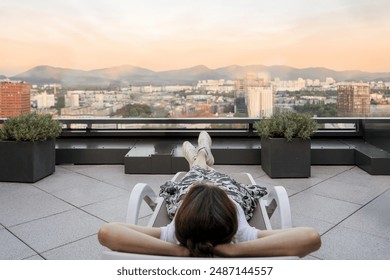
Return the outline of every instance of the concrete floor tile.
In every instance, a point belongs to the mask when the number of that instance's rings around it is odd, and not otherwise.
[[[99,242],[96,235],[92,235],[92,236],[85,238],[76,241],[43,253],[42,254],[46,259],[51,260],[96,260],[101,259],[102,252],[104,248]]]
[[[125,222],[126,220],[127,211],[129,200],[129,195],[123,196],[116,198],[107,200],[89,205],[81,208],[91,214],[100,218],[105,221],[110,222]],[[147,206],[145,202],[142,202],[140,209],[139,215],[139,219],[152,214],[152,210]]]
[[[71,171],[76,172],[83,169],[83,167],[88,167],[93,165],[85,165],[68,163],[64,163],[62,164],[56,164],[56,170],[58,169],[62,169]]]
[[[381,186],[384,187],[390,188],[390,176],[382,175],[378,175],[372,176],[370,175],[365,171],[357,167],[354,167],[354,168],[333,177],[332,180],[333,180],[345,183],[359,185],[363,187]]]
[[[16,183],[4,182],[0,182],[0,191],[2,195],[0,197],[0,204],[10,200],[16,199],[22,196],[29,196],[31,192],[32,195],[36,194],[38,189],[33,186],[33,185],[26,183]]]
[[[1,245],[0,254],[0,260],[16,260],[26,258],[32,256],[36,254],[33,250],[8,231],[6,229],[2,229],[1,231],[0,229],[0,247]]]
[[[289,178],[283,179],[279,178],[275,179],[272,179],[267,176],[261,176],[263,177],[256,178],[256,182],[261,185],[279,186],[283,186],[296,192],[304,191],[305,190],[319,183],[325,179],[311,177],[309,178]]]
[[[74,171],[80,174],[86,175],[104,181],[114,176],[117,176],[122,173],[124,174],[124,166],[122,165],[90,165],[80,169],[81,168],[74,169]]]
[[[45,259],[41,257],[41,256],[37,254],[38,255],[36,255],[22,259],[25,260],[45,260]]]
[[[75,187],[81,188],[95,185],[108,186],[114,187],[113,186],[103,182],[101,180],[71,171],[62,169],[62,174],[58,174],[47,177],[33,184],[37,187],[49,193],[53,193],[61,191],[66,191]]]
[[[320,220],[304,216],[293,213],[292,215],[292,219],[293,227],[310,227],[314,228],[321,236],[323,234],[335,226],[335,224],[334,224]]]
[[[325,166],[327,165],[313,165],[312,164],[311,169],[312,176],[326,179],[330,178],[336,175],[341,174],[344,172],[353,168],[353,166],[345,166],[331,165]]]
[[[368,233],[382,237],[390,240],[390,191],[387,191],[386,193],[380,196],[368,204],[353,215],[341,223],[342,226]]]
[[[312,218],[326,222],[336,224],[340,222],[356,211],[360,206],[356,204],[325,197],[313,194],[304,193],[300,193],[291,197],[290,196],[290,201],[291,211],[295,214],[304,216]]]
[[[37,220],[10,228],[10,231],[24,241],[31,247],[40,253],[75,241],[97,233],[104,222],[82,211],[76,209]]]
[[[385,191],[387,188],[383,186],[377,186],[370,188],[363,186],[355,184],[351,184],[346,182],[342,182],[331,179],[329,179],[309,189],[307,193],[312,193],[340,200],[358,204],[363,205],[367,203],[374,198]]]
[[[77,174],[72,171],[56,166],[56,170],[55,173],[36,182],[33,185],[45,191],[50,193],[57,190],[68,187],[69,185],[76,184],[79,179],[80,181],[80,176],[76,176]]]
[[[57,197],[75,206],[80,207],[112,198],[123,196],[127,196],[128,192],[120,188],[109,185],[105,183],[99,182],[95,182],[88,185],[79,186],[81,185],[75,185],[71,186],[65,190],[65,189],[53,192],[52,194]]]
[[[126,212],[128,204],[129,199],[129,195],[124,196],[126,195],[115,198],[109,199],[99,202],[88,205],[81,208],[85,211],[92,214],[107,222],[125,222],[126,218]]]
[[[6,226],[10,226],[15,225],[51,215],[73,209],[74,207],[65,202],[30,185],[14,185],[19,190],[10,191],[6,194],[2,193],[0,201],[0,223]]]
[[[319,251],[313,253],[312,255],[321,259],[330,260],[386,260],[390,259],[390,241],[370,234],[338,226],[322,236],[322,246]]]
[[[129,184],[129,175],[124,173],[124,165],[88,165],[81,168],[71,168],[72,171],[78,174],[93,178],[95,179],[109,184],[115,186],[128,190],[131,186]]]
[[[59,173],[55,176],[51,176],[40,181],[34,184],[38,188],[50,193],[59,198],[66,201],[75,206],[83,206],[107,199],[124,195],[127,195],[127,192],[121,188],[101,181],[101,180],[82,174],[76,172],[65,168],[61,168]],[[99,172],[95,173],[99,175]]]
[[[295,195],[295,194],[300,192],[299,190],[291,189],[287,187],[284,187],[286,190],[289,197]]]

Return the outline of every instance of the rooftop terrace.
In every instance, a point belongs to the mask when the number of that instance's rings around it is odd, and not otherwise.
[[[345,124],[339,127],[318,130],[311,141],[312,156],[311,177],[303,179],[271,179],[261,168],[261,144],[253,128],[253,119],[82,119],[60,120],[66,127],[56,144],[56,169],[55,173],[35,183],[14,183],[0,182],[0,259],[100,259],[103,248],[97,241],[97,232],[104,223],[114,221],[124,221],[130,192],[137,182],[149,183],[157,192],[161,184],[172,178],[172,170],[181,167],[185,170],[187,165],[181,154],[181,143],[185,140],[195,141],[200,129],[208,129],[213,138],[213,152],[218,170],[225,173],[250,172],[258,184],[266,187],[280,185],[285,187],[290,198],[293,226],[312,226],[322,235],[322,248],[306,258],[311,259],[390,259],[390,141],[390,118],[380,119],[318,119],[320,123]],[[154,161],[172,163],[171,170],[147,169]],[[237,129],[209,129],[211,125],[241,124],[246,127]],[[158,129],[127,128],[129,124],[156,124]],[[138,150],[142,151],[141,159],[143,170],[139,171],[139,166],[129,159],[138,157]],[[146,224],[151,213],[143,209],[141,223]],[[165,125],[180,124],[175,130]],[[272,220],[274,228],[278,228],[278,220]],[[102,129],[100,125],[110,125]],[[190,124],[197,127],[189,129]]]
[[[97,232],[102,224],[111,221],[124,221],[129,194],[134,185],[139,182],[149,183],[156,191],[163,182],[170,179],[172,175],[162,174],[147,175],[141,174],[125,174],[123,165],[56,165],[56,173],[33,184],[0,182],[0,259],[100,259],[103,248],[97,241]],[[215,168],[227,173],[236,172],[250,172],[258,184],[266,186],[283,185],[289,194],[294,226],[312,226],[320,232],[323,244],[320,250],[305,258],[308,259],[390,259],[390,176],[378,175],[373,176],[355,166],[312,166],[312,177],[305,179],[271,179],[264,173],[259,165],[220,165]],[[142,223],[147,224],[149,212],[143,211]],[[278,221],[272,221],[277,225]]]

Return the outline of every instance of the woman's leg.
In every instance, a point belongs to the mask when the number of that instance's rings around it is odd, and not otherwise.
[[[190,167],[190,170],[192,167],[197,153],[196,149],[189,141],[185,141],[182,146],[182,151],[184,156],[188,163]]]
[[[211,145],[212,141],[209,135],[206,131],[202,131],[199,135],[198,140],[198,148],[196,148],[188,141],[184,141],[182,148],[184,156],[189,164],[190,169],[194,166],[198,166],[204,169],[209,170],[215,170],[211,167],[214,163],[214,158],[211,152]]]
[[[198,150],[204,149],[206,152],[206,161],[207,165],[211,167],[214,163],[214,158],[211,152],[211,150],[212,140],[210,136],[206,131],[201,131],[198,138]]]
[[[191,167],[194,166],[198,166],[204,169],[209,170],[215,170],[207,164],[207,160],[208,156],[207,152],[203,149],[202,149],[198,151],[196,155],[193,163]]]

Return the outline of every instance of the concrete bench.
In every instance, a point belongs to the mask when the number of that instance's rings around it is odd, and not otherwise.
[[[390,153],[366,142],[362,141],[355,140],[355,141],[351,140],[346,143],[354,147],[355,155],[355,164],[359,167],[367,172],[372,175],[390,175]]]
[[[389,153],[361,140],[313,139],[311,145],[311,165],[356,165],[373,175],[390,175],[390,157]],[[126,174],[172,174],[181,171],[188,170],[188,164],[181,152],[182,139],[163,139],[161,140],[151,139],[138,141],[131,150],[126,154],[124,162]],[[228,139],[217,139],[213,141],[212,151],[214,155],[216,165],[261,165],[261,146],[259,140],[250,138]],[[188,139],[195,145],[197,139]]]

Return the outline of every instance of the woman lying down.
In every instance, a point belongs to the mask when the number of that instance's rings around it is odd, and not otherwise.
[[[160,196],[164,197],[166,201],[168,214],[173,220],[166,226],[158,228],[121,223],[106,223],[100,230],[98,234],[99,243],[115,251],[156,255],[192,257],[243,257],[304,256],[319,249],[321,245],[320,235],[313,229],[305,227],[292,228],[279,230],[260,230],[250,226],[247,221],[251,218],[256,205],[255,201],[266,193],[266,188],[255,185],[249,187],[239,183],[227,175],[221,173],[212,168],[214,160],[211,150],[211,139],[207,132],[202,131],[199,136],[197,149],[187,140],[183,145],[183,153],[190,165],[190,170],[179,183],[168,181],[161,187]]]

